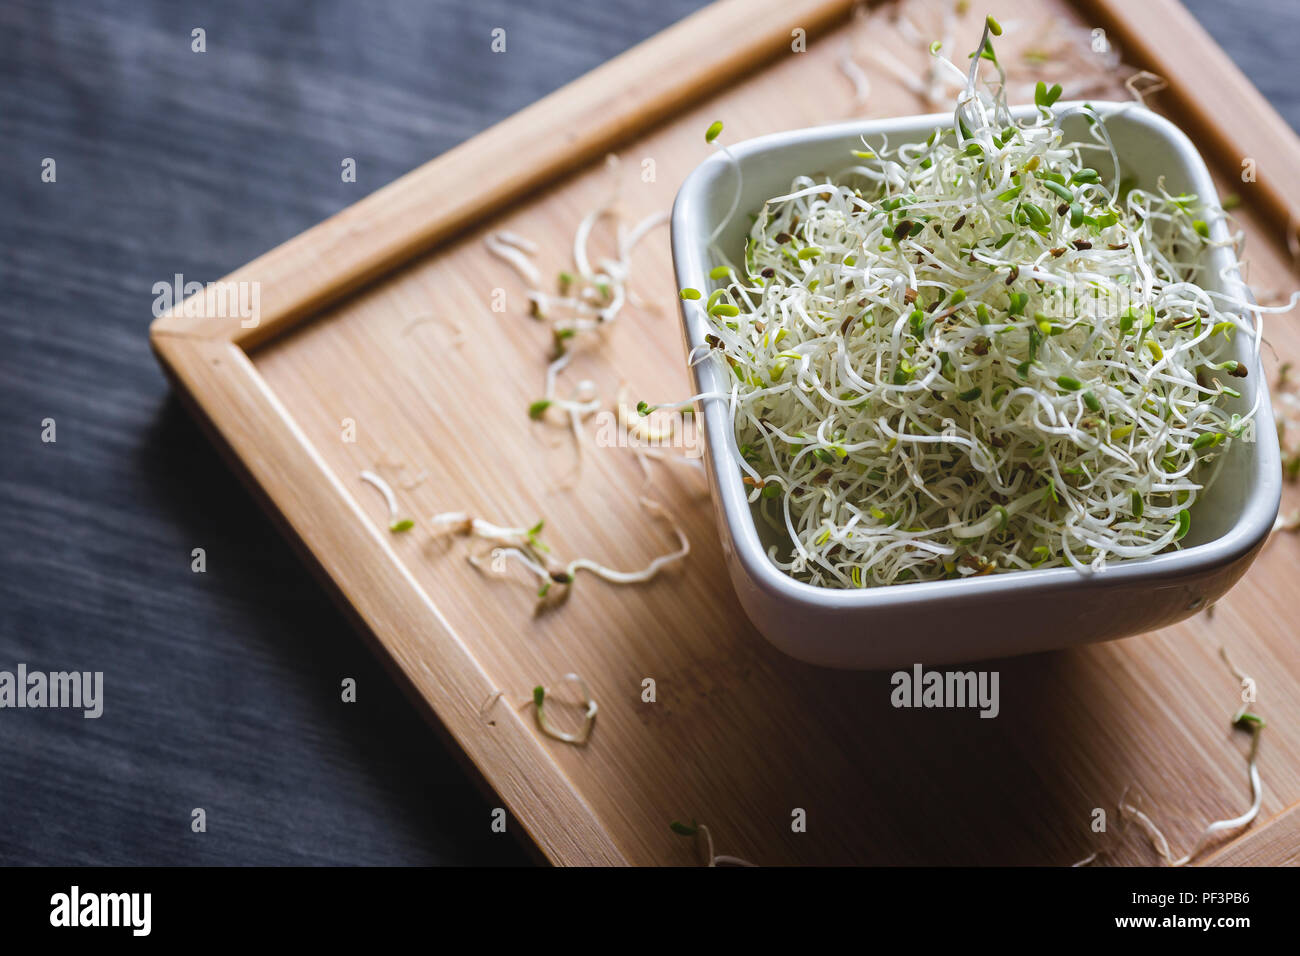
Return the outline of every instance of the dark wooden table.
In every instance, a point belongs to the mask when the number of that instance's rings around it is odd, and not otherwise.
[[[155,284],[181,272],[188,280],[211,281],[692,11],[699,1],[395,0],[388,2],[257,0],[205,4],[167,0],[5,0],[0,18],[0,669],[103,671],[105,708],[99,720],[60,710],[0,710],[0,862],[11,864],[344,864],[521,863],[529,858],[510,837],[491,833],[491,796],[480,793],[391,682],[169,393],[146,342]],[[1291,0],[1190,0],[1189,5],[1294,126],[1300,121],[1292,55],[1300,34],[1300,5]],[[341,158],[357,159],[358,183],[340,182]],[[491,31],[507,30],[507,54],[490,54]],[[341,701],[340,683],[357,680],[357,703]],[[192,549],[206,549],[206,573],[191,571]],[[55,419],[57,442],[42,442],[42,420]],[[41,182],[45,158],[55,159],[56,182]],[[206,833],[190,828],[194,809],[206,811]],[[191,50],[195,28],[205,30],[206,53]]]

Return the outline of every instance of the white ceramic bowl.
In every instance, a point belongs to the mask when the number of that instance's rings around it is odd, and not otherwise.
[[[1215,484],[1193,508],[1191,529],[1182,549],[1142,560],[1111,564],[1104,572],[1086,575],[1066,567],[852,590],[827,589],[792,579],[772,563],[750,507],[728,434],[732,425],[724,403],[714,399],[701,402],[712,497],[731,578],[750,620],[772,643],[791,656],[820,665],[848,668],[878,668],[963,661],[1039,651],[1130,636],[1178,622],[1220,598],[1244,573],[1268,535],[1281,502],[1280,457],[1266,383],[1243,335],[1234,337],[1237,356],[1252,372],[1234,384],[1243,392],[1239,410],[1249,409],[1257,392],[1263,392],[1252,443],[1234,442]],[[848,123],[765,136],[730,147],[745,175],[739,212],[719,242],[739,262],[751,213],[768,198],[786,192],[795,175],[834,172],[850,164],[849,151],[887,136],[890,146],[923,140],[936,128],[951,125],[951,114]],[[1211,176],[1191,141],[1169,121],[1133,104],[1093,103],[1103,113],[1124,174],[1151,188],[1162,174],[1168,191],[1194,193],[1210,204],[1219,202]],[[678,286],[711,289],[706,239],[729,208],[735,187],[734,171],[718,152],[689,174],[676,198],[670,225]],[[1210,250],[1210,286],[1239,296],[1248,294],[1238,281],[1217,278],[1236,264],[1229,247]],[[708,329],[702,300],[681,302],[688,349],[702,345]],[[701,393],[730,387],[712,360],[697,363],[694,373]],[[1227,238],[1227,227],[1221,221],[1212,226],[1215,241]],[[1078,115],[1065,120],[1068,136],[1082,138],[1069,124],[1084,122]],[[1018,118],[1034,113],[1030,107],[1012,110]]]

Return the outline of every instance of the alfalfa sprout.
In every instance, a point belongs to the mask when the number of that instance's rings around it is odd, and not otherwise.
[[[401,516],[395,494],[388,482],[375,473],[367,470],[360,473],[360,479],[377,489],[383,497],[389,512],[389,531],[396,533],[405,532],[414,527],[413,519]]]
[[[480,571],[490,574],[502,574],[510,564],[521,567],[537,586],[538,609],[566,600],[579,572],[585,572],[614,585],[631,585],[649,582],[666,568],[683,560],[690,552],[689,540],[679,525],[659,502],[643,495],[637,499],[644,509],[669,525],[676,539],[677,547],[654,558],[644,566],[633,570],[621,570],[590,558],[561,560],[541,538],[544,522],[540,520],[531,526],[505,526],[462,512],[445,512],[432,516],[430,523],[434,535],[456,534],[487,543],[491,548],[487,554],[470,552],[469,560]]]
[[[540,684],[533,689],[532,702],[536,722],[539,729],[548,736],[560,741],[582,747],[588,742],[598,711],[598,706],[584,680],[575,673],[564,674],[564,679],[576,685],[581,696],[581,704],[584,710],[582,727],[575,733],[558,729],[550,721],[545,703],[549,695],[547,690]]]
[[[729,855],[719,855],[714,852],[714,843],[708,826],[693,821],[689,824],[677,821],[672,821],[669,828],[677,835],[694,839],[700,865],[708,867],[756,867],[757,865],[741,858]]]

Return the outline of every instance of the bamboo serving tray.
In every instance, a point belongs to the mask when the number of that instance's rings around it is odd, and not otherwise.
[[[635,503],[643,477],[630,451],[585,442],[584,465],[573,488],[574,443],[525,412],[541,393],[550,332],[529,317],[521,279],[483,247],[487,233],[505,228],[538,242],[543,276],[570,269],[574,227],[611,189],[605,153],[622,156],[620,205],[629,223],[670,208],[679,182],[707,153],[702,130],[722,118],[728,140],[847,119],[932,112],[872,51],[920,68],[927,54],[887,18],[855,20],[848,0],[722,0],[235,272],[224,281],[260,283],[260,322],[166,314],[152,325],[152,345],[177,388],[424,710],[497,794],[513,829],[556,864],[692,864],[695,848],[668,828],[674,818],[709,823],[719,851],[764,864],[1068,864],[1104,848],[1099,864],[1159,862],[1137,827],[1120,828],[1115,805],[1128,787],[1182,853],[1209,820],[1236,815],[1249,803],[1243,735],[1228,728],[1240,687],[1219,656],[1221,645],[1259,685],[1265,801],[1255,826],[1207,859],[1223,863],[1296,863],[1299,850],[1300,762],[1300,656],[1293,591],[1300,539],[1281,535],[1213,614],[1126,641],[979,665],[1000,672],[1001,716],[982,721],[973,710],[894,710],[889,674],[822,671],[781,656],[749,625],[728,581],[704,481],[689,469],[654,464],[652,493],[685,527],[693,548],[685,562],[645,585],[619,588],[581,577],[564,607],[534,616],[534,588],[482,573],[467,562],[465,540],[431,536],[427,517],[452,510],[525,526],[545,516],[547,541],[560,553],[636,568],[674,545],[670,533]],[[1064,28],[1103,29],[1128,62],[1171,81],[1154,102],[1194,137],[1229,193],[1239,193],[1251,285],[1264,302],[1300,285],[1284,237],[1297,215],[1300,142],[1175,0],[997,0],[1013,102],[1040,76],[1033,46],[1058,42]],[[633,395],[658,400],[690,395],[666,228],[657,229],[634,253],[631,285],[651,308],[628,307],[606,333],[581,346],[565,382],[593,379],[607,400],[627,381]],[[565,673],[583,675],[601,708],[589,745],[575,748],[539,735],[526,702],[539,682],[566,696]],[[358,480],[363,469],[384,475],[417,527],[393,535],[379,495]],[[1297,320],[1277,317],[1267,329],[1267,362],[1300,357]],[[1102,72],[1064,97],[1127,98],[1119,74]],[[956,50],[974,49],[985,12],[977,7],[957,20]],[[840,63],[847,49],[871,79],[870,95],[859,103]],[[908,20],[931,29],[943,0],[909,0]],[[1094,807],[1107,811],[1108,833],[1092,832]],[[1257,182],[1239,182],[1243,158],[1255,161]],[[655,680],[656,701],[641,699],[644,679]],[[504,289],[506,312],[490,307]]]

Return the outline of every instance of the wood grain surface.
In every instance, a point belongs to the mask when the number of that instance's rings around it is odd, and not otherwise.
[[[7,3],[0,16],[0,140],[16,145],[1,157],[0,392],[4,401],[0,484],[0,664],[104,669],[109,700],[99,722],[64,713],[0,713],[0,860],[8,863],[507,862],[524,858],[486,826],[490,809],[431,735],[173,401],[143,343],[153,284],[174,274],[212,280],[692,10],[697,3],[512,4],[445,2],[388,4],[364,16],[354,4],[174,3]],[[980,841],[960,834],[1009,818],[1026,821],[1027,838],[1004,858],[1057,863],[1091,844],[1083,831],[1060,831],[1120,781],[1146,783],[1167,768],[1158,744],[1124,722],[1158,709],[1165,723],[1187,719],[1154,703],[1193,689],[1205,707],[1186,732],[1189,793],[1164,804],[1186,839],[1204,814],[1234,810],[1245,794],[1217,695],[1233,689],[1209,668],[1218,635],[1242,642],[1241,663],[1288,687],[1295,657],[1248,649],[1278,644],[1290,605],[1247,579],[1207,629],[1140,639],[1158,649],[1140,668],[1108,649],[1004,664],[1005,706],[1024,720],[1070,723],[1100,715],[1109,727],[1077,763],[1055,753],[1041,726],[1010,742],[976,725],[949,735],[939,718],[897,726],[852,676],[830,681],[851,704],[834,729],[871,727],[879,745],[846,750],[836,772],[853,775],[861,761],[877,776],[854,835],[887,836],[879,860],[976,860]],[[1285,38],[1297,36],[1293,5],[1213,5],[1197,0],[1192,8],[1294,124],[1297,113]],[[666,686],[698,687],[706,702],[671,717],[695,726],[751,681],[749,673],[685,667]],[[1294,753],[1266,751],[1267,814],[1282,807]],[[720,844],[767,859],[765,833],[721,826]],[[645,326],[671,361],[672,315],[629,322],[620,337]],[[656,828],[660,812],[705,818],[709,809],[684,796],[670,808],[637,809]],[[488,57],[484,37],[504,23],[517,56]],[[523,592],[501,590],[516,637],[529,603]],[[1064,777],[1075,795],[1063,806],[1042,799],[1049,781]],[[360,680],[359,704],[340,705],[337,684],[346,675]],[[206,60],[190,53],[189,30],[202,24],[210,36]],[[359,158],[359,183],[339,183],[341,157]],[[546,220],[566,236],[580,213],[576,206]],[[38,442],[43,417],[59,420],[58,445]],[[190,833],[190,809],[209,809],[209,833]],[[40,160],[58,158],[58,184],[39,183]],[[208,548],[209,573],[191,574],[190,549]],[[798,774],[774,757],[758,762],[758,773]],[[366,490],[348,487],[375,522],[379,516]],[[574,200],[587,202],[602,180],[594,172]],[[928,746],[921,776],[898,782]],[[659,653],[653,646],[628,672],[646,671]],[[1249,622],[1262,608],[1274,622],[1256,632]],[[414,340],[435,338],[435,326],[419,326]],[[431,555],[455,574],[456,555]],[[991,763],[966,749],[984,741]],[[1052,699],[1060,681],[1072,689],[1066,700]],[[1138,841],[1121,858],[1145,859]],[[678,843],[652,847],[681,858]],[[1134,700],[1115,704],[1116,683]],[[1204,680],[1177,677],[1194,665]],[[1260,267],[1281,277],[1279,259]],[[494,265],[492,282],[513,282]]]

